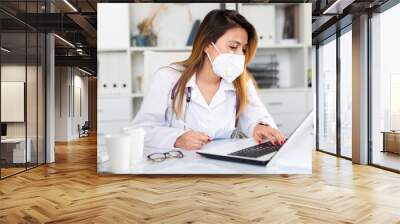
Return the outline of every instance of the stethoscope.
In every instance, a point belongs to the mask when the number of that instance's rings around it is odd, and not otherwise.
[[[186,103],[184,113],[183,124],[184,122],[184,130],[186,130],[186,119],[187,113],[190,103],[191,99],[192,87],[186,87]],[[172,127],[172,121],[174,114],[173,106],[172,103],[176,96],[176,91],[179,81],[174,85],[174,86],[171,92],[171,114],[169,123],[169,127]]]
[[[184,126],[184,130],[186,130],[186,119],[187,113],[191,100],[192,91],[192,87],[188,86],[190,87],[186,87],[186,102],[183,119]],[[169,127],[172,127],[172,122],[174,114],[173,106],[172,103],[176,96],[176,91],[178,84],[179,80],[174,86],[171,92],[171,114],[169,122]],[[231,135],[230,137],[233,138],[241,137],[241,133],[239,132],[238,125],[238,120],[236,117],[235,122],[235,129]],[[236,106],[236,110],[237,112],[238,108],[239,103],[237,99]]]

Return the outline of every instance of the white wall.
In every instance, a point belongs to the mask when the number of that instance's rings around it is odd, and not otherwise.
[[[25,82],[26,69],[25,65],[2,65],[1,68],[1,81],[18,81]],[[10,122],[12,123],[7,123],[7,137],[25,137],[25,126],[26,126],[24,122]],[[1,108],[1,110],[7,110],[7,108]],[[29,66],[27,70],[30,70]]]
[[[77,76],[75,69],[74,82],[74,87],[75,85],[74,92],[75,105],[74,107],[75,113],[72,114],[73,117],[71,121],[72,123],[72,127],[71,134],[73,138],[77,138],[79,137],[78,128],[77,130],[78,124],[83,125],[85,121],[88,121],[88,78],[80,75],[81,74],[80,72]],[[78,90],[80,90],[80,93],[78,93]],[[78,110],[81,109],[81,112]],[[79,96],[80,94],[80,98],[79,100]],[[80,103],[77,101],[81,101]],[[78,107],[81,106],[81,108]]]
[[[1,108],[2,112],[17,113],[17,111],[11,111],[14,110],[21,110],[22,116],[26,111],[26,120],[23,118],[21,122],[7,122],[7,137],[11,138],[15,137],[19,138],[27,136],[31,143],[30,148],[31,148],[33,161],[36,162],[37,154],[38,152],[39,164],[44,162],[45,139],[44,141],[45,129],[44,102],[45,98],[44,81],[44,74],[41,66],[36,66],[29,65],[27,66],[19,64],[3,64],[1,67],[2,82],[24,82],[26,86],[26,108],[24,101],[22,107],[18,108],[13,108],[4,106]],[[24,90],[19,90],[20,94],[24,94]],[[7,94],[1,96],[7,98]],[[3,95],[4,93],[4,89],[2,89]]]
[[[25,82],[7,82],[1,81],[1,108],[5,108],[1,110],[1,122],[24,122],[24,118],[25,86]]]
[[[6,82],[11,81],[26,82],[25,77],[27,71],[28,75],[29,86],[31,87],[36,85],[36,80],[32,80],[31,76],[36,75],[36,67],[30,66],[25,67],[25,65],[15,65],[9,64],[11,65],[1,65],[1,80]],[[27,88],[27,106],[31,108],[27,108],[28,136],[34,132],[36,136],[36,123],[37,117],[36,112],[37,102],[36,88]],[[26,122],[7,122],[7,137],[25,137],[25,130]],[[7,110],[7,108],[1,108],[1,110]]]
[[[78,124],[83,125],[84,122],[88,120],[88,78],[83,76],[83,73],[75,68],[67,67],[56,67],[55,100],[55,141],[67,141],[79,138],[78,137]],[[79,89],[81,97],[80,96],[81,103],[77,102],[79,94]],[[76,105],[81,105],[82,113],[79,113],[79,107]]]
[[[68,126],[69,114],[69,94],[68,96],[70,82],[70,78],[69,69],[66,67],[56,67],[55,70],[55,141],[66,141],[69,139],[68,132],[69,124]]]

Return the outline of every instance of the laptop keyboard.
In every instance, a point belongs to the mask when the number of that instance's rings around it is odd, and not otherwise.
[[[228,154],[229,155],[231,155],[245,157],[257,158],[268,154],[274,152],[278,151],[283,145],[271,145],[273,144],[269,141],[264,143],[253,146]]]

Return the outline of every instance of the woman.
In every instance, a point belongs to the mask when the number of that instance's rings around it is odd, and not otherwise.
[[[164,148],[170,148],[175,147],[190,150],[199,149],[205,144],[214,139],[229,138],[240,129],[246,136],[252,137],[260,144],[265,137],[275,144],[283,144],[285,137],[277,128],[271,116],[258,97],[254,84],[246,68],[255,55],[257,44],[257,34],[253,26],[241,15],[237,12],[232,10],[212,10],[204,18],[195,37],[191,54],[188,59],[160,68],[156,73],[152,84],[134,121],[134,125],[145,129],[146,133],[145,140],[145,145],[149,147]]]

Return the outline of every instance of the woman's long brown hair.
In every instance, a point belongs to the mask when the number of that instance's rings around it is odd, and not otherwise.
[[[245,68],[242,74],[237,78],[233,82],[238,100],[237,101],[239,105],[237,105],[236,117],[239,117],[240,114],[244,109],[248,101],[247,86],[247,82],[251,77],[246,67],[254,57],[256,53],[258,39],[256,31],[252,25],[241,15],[237,12],[233,10],[225,10],[217,9],[211,11],[206,15],[199,28],[196,34],[193,45],[191,55],[186,60],[173,63],[182,67],[181,74],[176,87],[175,97],[173,98],[172,105],[174,105],[174,111],[177,117],[181,117],[182,113],[183,100],[185,93],[186,85],[194,73],[200,70],[204,64],[204,60],[208,60],[204,50],[211,42],[216,42],[228,30],[235,27],[240,27],[245,29],[248,35],[248,46],[244,53],[245,55]]]

